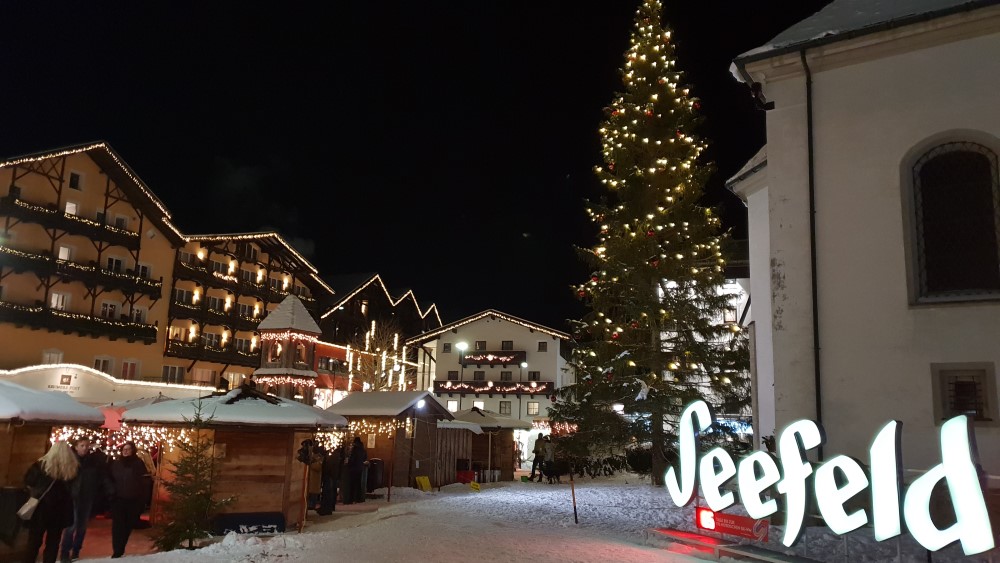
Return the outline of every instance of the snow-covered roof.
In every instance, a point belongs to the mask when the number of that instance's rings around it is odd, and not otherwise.
[[[436,422],[438,428],[453,429],[462,429],[469,430],[478,435],[484,434],[482,428],[479,424],[477,424],[455,420],[440,420]]]
[[[494,309],[489,309],[479,313],[465,318],[413,337],[406,340],[406,345],[417,344],[431,340],[439,335],[468,324],[470,324],[485,318],[498,319],[520,325],[529,329],[547,334],[553,337],[565,340],[569,340],[569,334],[564,332],[555,330],[502,312]]]
[[[473,408],[460,411],[454,413],[456,421],[470,422],[478,425],[482,428],[491,429],[501,428],[502,429],[531,429],[533,425],[529,422],[504,416],[492,411],[473,407]]]
[[[818,12],[788,28],[766,43],[737,57],[737,61],[746,62],[763,59],[785,52],[799,49],[817,43],[829,43],[894,27],[937,18],[961,11],[968,11],[999,3],[999,0],[835,0]]]
[[[736,184],[752,176],[757,172],[767,166],[767,145],[765,144],[739,171],[726,181],[725,185],[730,189]]]
[[[328,410],[346,416],[397,416],[415,405],[422,399],[426,401],[425,408],[440,405],[429,391],[390,391],[388,392],[357,392],[351,393],[338,402],[332,405]],[[444,413],[447,420],[453,418],[450,413],[442,408],[438,408]]]
[[[6,381],[0,381],[0,421],[21,421],[35,423],[76,424],[102,424],[106,419],[100,410],[81,404],[65,393],[50,391],[39,391]]]
[[[319,326],[312,317],[299,298],[289,293],[281,303],[262,320],[258,326],[258,330],[287,330],[319,335],[322,331]]]
[[[227,393],[197,398],[166,401],[125,411],[122,415],[122,421],[132,423],[183,423],[193,418],[200,402],[202,419],[211,419],[209,426],[249,426],[303,428],[325,428],[346,426],[347,421],[343,416],[292,400],[267,395],[257,390],[242,386]]]

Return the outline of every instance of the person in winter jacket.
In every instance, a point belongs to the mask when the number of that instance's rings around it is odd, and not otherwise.
[[[29,531],[26,549],[24,553],[24,563],[35,563],[39,550],[44,542],[43,563],[55,563],[58,553],[63,529],[73,523],[73,500],[70,489],[70,483],[77,475],[79,468],[79,462],[67,442],[56,442],[43,457],[36,461],[27,471],[24,480],[31,496],[40,500],[32,517],[26,524]]]
[[[328,515],[336,510],[337,489],[345,459],[343,446],[340,446],[326,456],[323,461],[321,470],[322,474],[321,504],[317,514]]]
[[[73,500],[73,522],[63,533],[60,551],[60,562],[66,563],[79,558],[81,550],[96,499],[110,494],[111,485],[106,463],[103,457],[90,451],[91,443],[88,438],[80,437],[69,442],[79,463],[78,475],[70,483],[70,489]]]
[[[364,484],[362,477],[366,466],[367,458],[367,453],[364,445],[360,437],[356,436],[353,441],[347,464],[347,468],[349,475],[350,487],[345,493],[345,504],[364,502],[365,497]]]
[[[536,475],[536,471],[541,466],[544,455],[543,446],[544,448],[544,437],[542,433],[539,433],[532,450],[533,458],[531,472],[529,477],[529,481],[534,481]],[[541,472],[539,470],[538,477],[538,481],[541,482],[542,478]]]
[[[120,447],[120,456],[111,463],[110,470],[114,491],[113,499],[111,503],[112,521],[112,559],[124,556],[125,548],[132,531],[136,526],[144,508],[150,479],[146,466],[136,455],[137,449],[134,442],[128,441]]]

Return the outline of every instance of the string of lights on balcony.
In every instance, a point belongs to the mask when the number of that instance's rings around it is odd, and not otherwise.
[[[477,385],[465,382],[460,382],[446,381],[437,392],[454,392],[484,394],[493,393],[521,393],[526,392],[532,394],[547,392],[548,382],[508,383],[500,384],[490,381]]]

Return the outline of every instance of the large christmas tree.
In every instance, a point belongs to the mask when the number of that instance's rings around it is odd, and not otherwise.
[[[699,204],[711,167],[701,160],[706,146],[696,133],[700,103],[683,84],[683,74],[676,68],[671,33],[661,22],[662,4],[657,0],[644,0],[638,10],[622,76],[625,91],[616,94],[600,128],[604,163],[595,170],[607,191],[600,202],[590,202],[589,215],[599,227],[599,244],[582,252],[595,269],[590,279],[575,288],[590,310],[574,331],[579,343],[574,353],[577,384],[562,388],[551,414],[557,432],[569,431],[559,439],[565,451],[580,457],[628,452],[634,469],[651,472],[653,483],[660,486],[676,442],[675,422],[683,407],[695,399],[707,400],[718,415],[746,415],[749,396],[747,385],[748,351],[746,336],[737,324],[724,322],[726,309],[733,307],[732,296],[725,293],[723,239],[720,222],[713,210]],[[739,446],[728,426],[719,425],[701,440]]]

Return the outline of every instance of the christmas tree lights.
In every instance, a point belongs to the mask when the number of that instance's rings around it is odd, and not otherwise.
[[[606,191],[602,200],[590,202],[587,212],[598,233],[598,243],[582,253],[594,272],[573,290],[591,311],[575,324],[574,335],[581,345],[573,351],[578,382],[559,390],[557,403],[549,410],[554,424],[567,434],[560,443],[571,453],[586,455],[594,446],[615,449],[634,443],[652,445],[652,482],[661,483],[667,456],[674,443],[673,424],[685,404],[701,398],[728,415],[744,415],[749,400],[745,384],[749,353],[745,335],[722,320],[732,298],[720,290],[724,283],[721,224],[714,212],[698,203],[711,168],[702,158],[707,145],[698,134],[700,102],[683,83],[683,73],[677,70],[671,33],[661,23],[662,4],[656,0],[644,0],[637,11],[634,29],[621,74],[623,91],[614,96],[600,128],[602,164],[593,169]]]

